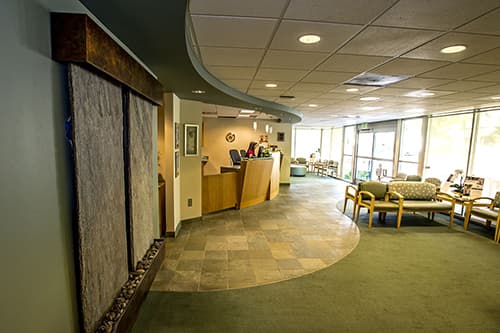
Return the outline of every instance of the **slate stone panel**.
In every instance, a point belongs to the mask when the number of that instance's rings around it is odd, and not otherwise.
[[[128,278],[125,193],[124,176],[122,92],[121,87],[77,65],[70,64],[69,69],[70,99],[72,115],[77,210],[76,215],[78,227],[78,252],[80,269],[82,309],[84,332],[94,332],[100,318],[110,305]]]
[[[156,158],[153,154],[152,121],[153,113],[156,107],[145,99],[130,92],[129,99],[129,152],[130,169],[129,173],[130,191],[130,231],[132,235],[133,257],[134,265],[142,258],[153,242],[153,223],[154,188],[153,177],[154,165]]]

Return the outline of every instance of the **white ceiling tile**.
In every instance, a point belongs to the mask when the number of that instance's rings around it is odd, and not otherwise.
[[[491,34],[500,35],[500,24],[499,26],[500,18],[500,8],[493,11],[457,29],[457,30],[466,32],[487,34]]]
[[[257,66],[261,59],[265,50],[255,49],[222,48],[209,47],[200,47],[203,63],[207,65],[222,66],[230,66],[253,67]]]
[[[403,58],[410,58],[427,59],[449,61],[458,61],[484,52],[500,46],[500,37],[494,36],[486,36],[452,32],[442,36],[414,50],[404,54]],[[440,52],[441,49],[453,45],[466,45],[467,49],[462,52],[451,54],[445,54]]]
[[[449,62],[409,59],[397,58],[374,69],[370,70],[370,72],[391,75],[417,75],[443,66],[449,64]]]
[[[286,18],[302,19],[316,21],[321,21],[345,23],[366,24],[395,2],[395,0],[338,0],[334,1],[330,0],[317,0],[313,1],[307,0],[292,0],[285,14]]]
[[[494,83],[485,82],[467,81],[454,81],[456,82],[449,83],[442,85],[433,87],[433,90],[443,90],[464,91],[468,91],[470,90],[484,87],[494,85]]]
[[[296,82],[308,72],[305,70],[283,69],[260,68],[257,73],[255,79],[260,80],[272,80],[281,81]]]
[[[404,53],[436,37],[440,33],[432,31],[382,27],[375,27],[371,26],[364,30],[338,52],[342,53],[383,56],[396,56]]]
[[[317,68],[320,70],[330,71],[351,72],[362,72],[366,71],[371,68],[383,63],[391,58],[390,57],[372,56],[355,55],[341,54],[335,54]]]
[[[453,94],[449,96],[447,96],[453,98],[454,101],[461,100],[470,100],[482,98],[488,96],[488,94],[482,94],[467,92],[461,92]]]
[[[490,86],[472,90],[469,92],[480,93],[495,95],[500,95],[500,84],[496,84],[491,86]]]
[[[499,71],[495,71],[490,73],[474,76],[473,76],[469,78],[470,80],[479,81],[493,82],[497,83],[500,82],[500,69]]]
[[[362,25],[352,25],[328,23],[324,23],[300,21],[295,21],[283,20],[276,33],[270,46],[270,49],[303,51],[314,52],[331,52],[339,47],[343,43],[350,39],[353,35],[361,30]],[[321,37],[320,42],[313,44],[304,44],[298,41],[298,38],[305,34],[314,34]]]
[[[243,67],[213,66],[207,66],[207,70],[211,73],[216,77],[220,79],[252,79],[255,73],[256,69],[253,67]]]
[[[372,92],[376,90],[380,89],[380,87],[365,86],[349,85],[345,84],[347,85],[340,85],[331,90],[332,93],[345,94],[351,96],[356,96],[361,94],[365,94],[369,92]],[[347,92],[346,90],[350,88],[355,88],[359,90],[355,92]]]
[[[400,27],[445,30],[455,28],[476,17],[498,6],[498,1],[494,0],[438,0],[430,1],[400,0],[397,4],[390,9],[377,19],[374,24],[378,25]]]
[[[261,17],[275,17],[279,18],[288,0],[275,0],[271,1],[265,0],[254,0],[250,1],[244,0],[190,0],[189,5],[191,14],[227,15]]]
[[[198,45],[202,46],[225,47],[256,48],[265,48],[267,44],[271,39],[273,30],[278,21],[274,19],[240,18],[205,16],[192,16],[193,23],[195,30]]]
[[[444,84],[452,82],[454,80],[444,79],[419,78],[411,78],[391,85],[391,87],[405,88],[418,89],[425,89]]]
[[[328,84],[337,83],[341,83],[351,79],[358,74],[354,73],[333,72],[319,71],[313,71],[300,81],[302,82],[319,83],[330,83]]]
[[[300,82],[293,86],[289,91],[298,92],[309,92],[313,94],[312,96],[316,96],[322,93],[329,91],[335,86],[330,84],[308,83]]]
[[[327,55],[324,53],[308,52],[286,51],[270,50],[264,57],[261,67],[266,68],[276,68],[299,69],[304,69],[308,70],[312,69],[318,65]]]
[[[467,78],[472,78],[473,76],[482,74],[493,71],[500,68],[500,67],[496,66],[488,65],[472,64],[454,63],[427,73],[420,75],[420,77],[429,78],[435,78],[454,79],[459,80]],[[483,80],[477,79],[472,79],[479,82]]]
[[[500,65],[500,48],[497,48],[481,54],[470,58],[465,59],[461,62],[468,63],[474,63],[485,64],[496,65]]]

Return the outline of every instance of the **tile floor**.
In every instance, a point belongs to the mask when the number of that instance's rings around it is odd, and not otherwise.
[[[345,183],[326,177],[317,177],[309,174],[303,178],[292,178],[292,185],[281,187],[279,198],[243,210],[229,210],[204,216],[202,220],[183,224],[180,234],[176,239],[168,238],[166,245],[166,258],[150,290],[161,291],[197,291],[220,290],[248,287],[276,282],[298,277],[324,268],[335,263],[347,255],[357,246],[359,239],[359,231],[356,225],[336,208],[336,199],[342,199]]]

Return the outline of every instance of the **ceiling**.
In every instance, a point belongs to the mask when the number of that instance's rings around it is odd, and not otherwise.
[[[500,105],[500,85],[500,0],[369,0],[190,0],[188,20],[193,24],[186,55],[173,47],[175,38],[185,41],[178,30],[169,27],[175,19],[181,26],[185,17],[172,16],[175,6],[167,1],[136,2],[131,0],[117,1],[82,0],[83,3],[159,75],[161,81],[182,97],[188,98],[192,87],[184,87],[184,94],[171,79],[172,65],[168,65],[173,53],[189,63],[189,51],[192,46],[191,62],[198,73],[207,71],[214,76],[210,79],[205,78],[204,90],[223,87],[232,87],[243,96],[247,94],[259,98],[250,101],[269,101],[275,108],[271,113],[278,117],[285,110],[296,116],[301,115],[293,109],[303,112],[302,124],[314,126],[338,126],[346,124],[409,117]],[[357,86],[358,92],[347,92],[345,82],[364,72],[392,75],[406,75],[407,79],[384,87]],[[312,33],[322,37],[319,43],[306,45],[297,41],[299,36]],[[456,44],[467,45],[466,51],[453,54],[440,53],[441,48]],[[220,98],[205,98],[204,103],[239,106]],[[361,101],[361,97],[378,97],[376,101]],[[265,83],[276,83],[277,88],[266,88]],[[268,110],[255,103],[256,109],[267,112]],[[279,97],[284,95],[294,96],[293,100]],[[253,108],[249,102],[244,108]],[[279,104],[289,107],[281,110]]]

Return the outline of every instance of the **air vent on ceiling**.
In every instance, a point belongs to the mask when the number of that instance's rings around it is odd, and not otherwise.
[[[280,95],[279,98],[284,99],[295,99],[295,96],[291,95]]]
[[[388,75],[372,73],[363,73],[344,83],[345,84],[364,86],[374,86],[381,87],[401,81],[406,79],[410,77],[405,75]]]
[[[219,115],[218,118],[224,118],[235,119],[238,117],[236,116],[231,116],[223,115]]]

